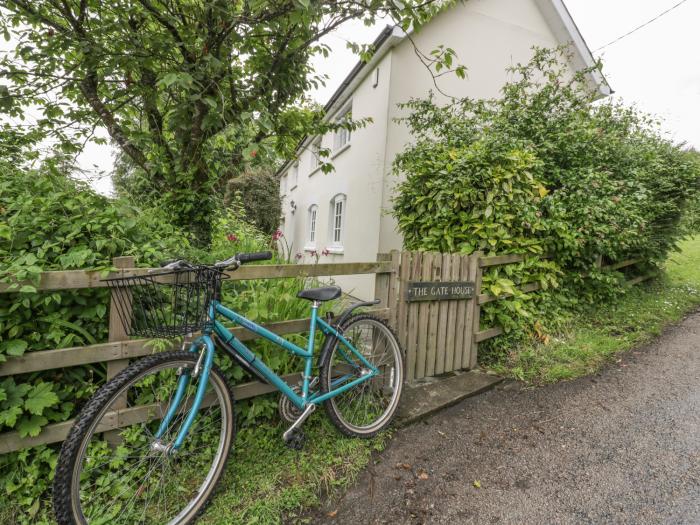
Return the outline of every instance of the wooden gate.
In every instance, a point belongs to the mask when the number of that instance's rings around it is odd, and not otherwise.
[[[392,271],[388,295],[392,321],[406,354],[406,380],[413,380],[462,369],[475,368],[477,361],[477,345],[473,334],[479,330],[479,300],[481,273],[478,255],[458,255],[427,252],[391,252]],[[445,287],[437,284],[445,282]]]

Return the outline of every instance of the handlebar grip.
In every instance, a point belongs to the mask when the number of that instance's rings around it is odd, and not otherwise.
[[[241,253],[236,255],[236,259],[242,264],[255,261],[270,260],[272,257],[272,252],[268,251],[264,252],[246,253]]]

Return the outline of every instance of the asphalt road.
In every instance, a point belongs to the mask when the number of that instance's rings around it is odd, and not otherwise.
[[[621,356],[620,361],[592,377],[530,390],[513,381],[447,409],[425,421],[399,431],[393,441],[343,497],[327,503],[310,516],[312,523],[352,524],[399,523],[567,524],[571,523],[700,524],[700,313],[696,313],[649,345]]]

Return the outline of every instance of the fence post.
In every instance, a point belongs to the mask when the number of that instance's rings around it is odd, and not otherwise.
[[[401,256],[400,252],[396,250],[392,250],[390,254],[391,262],[391,272],[389,276],[389,285],[388,308],[390,308],[389,318],[389,322],[396,332],[398,334],[399,294],[399,277]]]
[[[379,306],[383,308],[389,307],[389,294],[391,274],[387,273],[382,274],[378,273],[375,276],[375,288],[374,297],[380,300]],[[377,262],[387,261],[391,261],[391,254],[383,253],[379,253],[377,256]]]
[[[481,258],[484,252],[475,252],[472,256],[472,264],[475,287],[474,298],[472,299],[473,307],[473,315],[472,346],[468,362],[468,368],[473,369],[477,366],[478,360],[478,343],[476,340],[476,335],[480,329],[480,312],[479,297],[481,290],[483,270],[481,266]],[[467,363],[462,364],[467,365]]]
[[[109,323],[108,342],[115,342],[127,340],[128,336],[119,316],[117,302],[112,295],[110,299],[109,316]],[[107,362],[107,381],[111,380],[115,376],[129,365],[129,359],[124,359]],[[130,268],[134,266],[135,260],[133,256],[125,256],[123,257],[116,257],[112,259],[113,266],[119,269]],[[105,437],[109,443],[118,444],[121,440],[118,430],[105,432]],[[122,409],[127,407],[127,393],[125,392],[121,398],[116,401],[112,408],[115,409]],[[127,301],[131,298],[129,296],[123,298]],[[122,293],[116,290],[112,293]]]

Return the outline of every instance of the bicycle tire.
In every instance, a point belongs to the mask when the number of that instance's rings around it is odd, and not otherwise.
[[[352,330],[354,325],[364,324],[379,328],[386,337],[391,341],[394,360],[392,386],[394,390],[391,401],[384,412],[372,424],[361,427],[350,423],[342,413],[338,402],[340,396],[330,398],[324,402],[324,408],[330,420],[341,433],[349,437],[369,438],[373,437],[386,428],[390,424],[394,417],[400,401],[403,385],[403,352],[397,337],[392,329],[384,319],[368,314],[357,314],[347,318],[339,328],[347,336]],[[339,339],[333,336],[329,336],[323,349],[320,361],[320,387],[323,394],[331,391],[331,381],[333,377],[333,356],[340,343]],[[357,388],[370,381],[359,384]]]
[[[124,392],[129,385],[140,378],[146,377],[148,371],[167,364],[185,363],[194,366],[199,355],[184,351],[157,353],[136,361],[100,388],[82,409],[61,448],[53,485],[53,498],[54,514],[59,525],[88,524],[81,510],[77,513],[74,486],[76,463],[80,460],[81,452],[96,432],[97,418],[101,418],[114,400]],[[223,408],[226,412],[225,439],[217,464],[209,471],[214,473],[206,487],[196,494],[205,493],[196,504],[183,518],[171,523],[182,525],[193,523],[203,511],[214,493],[227,464],[235,435],[234,400],[230,385],[219,368],[213,365],[208,380],[221,387],[223,395]],[[79,486],[77,506],[80,506]]]

